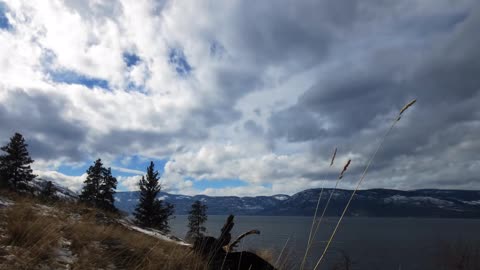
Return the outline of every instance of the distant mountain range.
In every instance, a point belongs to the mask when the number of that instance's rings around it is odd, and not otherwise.
[[[348,216],[377,217],[437,217],[460,218],[480,218],[480,191],[425,189],[421,190],[405,191],[385,189],[372,189],[358,191],[347,213]],[[181,215],[187,214],[192,203],[196,200],[203,201],[208,207],[207,214],[212,215],[225,215],[229,214],[242,215],[306,216],[313,215],[321,189],[310,189],[295,194],[291,196],[282,194],[270,196],[244,197],[228,196],[214,196],[198,195],[194,196],[178,195],[161,192],[159,198],[175,205],[175,215]],[[326,212],[327,216],[339,216],[352,192],[351,190],[341,190],[325,189],[322,196],[321,207],[325,204],[332,191],[333,193],[329,208]],[[118,208],[132,214],[138,199],[139,192],[118,192],[115,196],[115,203]]]

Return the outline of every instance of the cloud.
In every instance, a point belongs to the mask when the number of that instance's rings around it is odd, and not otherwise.
[[[114,166],[110,167],[114,170],[118,171],[132,174],[143,175],[145,172],[138,170],[131,169],[125,168]]]
[[[131,191],[135,191],[139,190],[139,188],[138,183],[142,176],[140,175],[137,175],[133,176],[119,176],[117,177],[118,185],[118,189],[122,191],[128,190]]]
[[[199,194],[202,194],[212,196],[256,196],[260,194],[270,195],[271,191],[270,189],[262,186],[246,186],[248,187],[218,188],[208,188],[200,192]]]
[[[15,130],[25,134],[38,169],[66,184],[78,187],[78,179],[51,173],[63,166],[84,165],[99,157],[111,164],[131,156],[167,160],[162,180],[167,188],[174,192],[220,194],[259,194],[292,193],[307,188],[320,186],[323,178],[331,185],[344,161],[352,157],[352,166],[341,185],[351,187],[383,134],[399,109],[414,97],[419,101],[402,119],[375,160],[365,187],[423,188],[480,188],[475,180],[480,171],[475,155],[478,151],[479,109],[480,38],[476,34],[480,21],[480,5],[474,0],[448,1],[407,1],[387,3],[371,0],[353,4],[349,1],[277,1],[273,10],[270,2],[215,1],[208,5],[186,1],[81,1],[66,0],[34,4],[30,1],[6,1],[0,8],[0,139],[4,144]],[[199,188],[196,181],[222,181],[222,179],[241,179],[248,186],[229,189]],[[333,169],[328,167],[331,152],[336,146],[339,150],[338,163]],[[136,176],[120,178],[124,188],[135,188]],[[121,164],[125,171],[136,172],[134,168]]]
[[[78,176],[71,176],[65,175],[56,171],[35,170],[34,173],[40,178],[48,181],[52,181],[62,186],[64,186],[75,192],[80,192],[83,186],[83,182],[84,182],[87,176],[86,173],[82,175]]]
[[[479,80],[473,74],[480,70],[480,62],[471,59],[478,59],[479,50],[475,48],[480,44],[478,38],[470,38],[473,33],[473,25],[478,25],[480,17],[478,6],[466,16],[457,21],[454,27],[428,48],[418,48],[417,52],[401,48],[373,50],[361,68],[345,64],[322,77],[313,86],[300,96],[296,104],[288,108],[274,113],[270,119],[270,133],[277,138],[285,138],[290,141],[309,141],[319,153],[327,150],[333,144],[362,155],[371,153],[375,144],[394,117],[399,108],[414,97],[418,98],[418,103],[391,136],[377,158],[373,180],[368,186],[373,187],[377,185],[400,188],[441,187],[465,187],[472,184],[469,175],[477,162],[468,158],[470,151],[475,151],[477,141],[470,136],[479,128],[476,117],[480,112],[473,104],[479,102],[480,93]],[[302,121],[309,121],[306,130],[299,132]],[[281,121],[283,115],[300,121]],[[403,176],[399,178],[392,175],[392,171]],[[444,164],[453,164],[445,169]],[[305,136],[308,134],[316,134],[319,136]],[[453,178],[458,179],[452,182],[448,180]],[[323,135],[317,131],[323,129]],[[471,169],[465,172],[465,166]],[[317,119],[311,120],[314,115]]]
[[[86,139],[87,134],[81,123],[67,120],[61,115],[68,114],[69,101],[61,97],[49,95],[48,93],[30,91],[22,89],[14,89],[12,90],[3,91],[3,98],[0,98],[1,102],[0,107],[0,124],[2,128],[0,132],[1,137],[5,140],[10,137],[13,133],[18,132],[29,135],[28,140],[32,155],[41,159],[55,159],[59,156],[64,157],[71,161],[79,161],[86,157],[79,144]]]

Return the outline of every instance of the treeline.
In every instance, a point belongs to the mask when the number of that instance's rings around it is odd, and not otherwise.
[[[20,133],[15,133],[10,139],[8,144],[0,148],[5,153],[0,156],[0,188],[7,189],[20,194],[34,194],[34,189],[33,181],[37,176],[33,174],[31,165],[34,161],[29,155],[24,137]],[[136,223],[141,226],[153,228],[165,232],[170,232],[169,220],[173,217],[174,211],[174,206],[157,198],[161,188],[159,172],[155,168],[154,162],[150,162],[146,170],[146,175],[142,176],[138,183],[140,192],[138,204],[134,211],[134,215]],[[116,192],[118,181],[112,174],[111,168],[105,168],[100,158],[98,159],[86,170],[87,176],[79,197],[80,201],[90,206],[104,210],[114,212],[119,212],[114,203],[114,196]],[[203,225],[207,219],[206,213],[207,207],[198,200],[192,206],[192,210],[190,211],[187,238],[192,239],[202,236],[206,230]],[[51,181],[47,181],[39,193],[42,198],[56,199],[56,189]]]

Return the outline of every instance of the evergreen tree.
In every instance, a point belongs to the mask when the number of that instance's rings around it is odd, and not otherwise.
[[[53,200],[57,199],[55,195],[56,191],[56,189],[52,182],[53,181],[47,181],[42,188],[40,195],[41,198],[45,200]]]
[[[10,138],[10,142],[6,145],[0,148],[3,151],[7,154],[0,156],[0,181],[2,182],[1,186],[7,186],[16,191],[29,191],[30,189],[29,183],[36,177],[32,172],[33,172],[30,166],[34,161],[30,157],[27,148],[28,144],[26,144],[22,135],[16,132],[15,135]]]
[[[8,188],[9,186],[8,180],[5,174],[5,169],[6,171],[5,163],[7,163],[3,160],[6,158],[2,155],[0,157],[0,188]]]
[[[93,205],[96,207],[101,208],[112,211],[116,210],[114,203],[114,195],[117,183],[117,179],[112,176],[110,167],[109,169],[104,168],[101,159],[97,159],[94,163],[87,171],[87,177],[83,184],[85,184],[81,193],[80,198],[83,201]]]
[[[188,219],[189,221],[188,227],[189,227],[186,238],[190,240],[193,240],[202,236],[206,229],[204,226],[205,221],[206,223],[207,217],[206,212],[208,207],[200,201],[198,200],[192,204]]]
[[[104,168],[101,159],[97,159],[94,163],[94,165],[90,166],[87,171],[87,177],[84,182],[84,186],[82,191],[80,195],[80,199],[85,202],[98,206],[100,199],[99,193],[100,185],[102,181],[103,173]]]
[[[152,161],[147,169],[147,174],[141,178],[139,182],[140,194],[139,202],[134,213],[137,223],[143,226],[155,228],[162,231],[167,232],[169,231],[168,219],[173,215],[173,205],[169,204],[157,199],[158,194],[161,190],[161,186],[159,182],[159,175],[158,171],[155,171],[153,162]]]
[[[99,194],[100,198],[99,198],[101,203],[100,207],[107,210],[112,211],[116,211],[116,207],[114,205],[114,196],[117,185],[117,178],[113,177],[111,172],[111,168],[108,168],[103,170],[103,178],[101,183],[99,187]]]

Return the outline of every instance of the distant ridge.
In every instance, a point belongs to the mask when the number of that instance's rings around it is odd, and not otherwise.
[[[347,214],[351,216],[370,217],[430,217],[453,218],[480,218],[480,191],[424,189],[407,191],[387,189],[370,189],[358,191]],[[264,215],[287,216],[309,216],[313,215],[320,191],[320,189],[309,189],[290,196],[282,194],[270,196],[245,197],[227,196],[215,196],[198,195],[192,196],[171,194],[162,192],[159,197],[175,205],[175,215],[182,215],[187,214],[191,204],[196,200],[200,200],[208,204],[208,215],[226,215],[231,213],[237,215]],[[321,206],[325,203],[330,193],[334,192],[327,214],[329,216],[338,216],[352,192],[351,190],[334,189],[325,189],[322,197]],[[115,197],[117,207],[122,210],[131,213],[135,207],[139,192],[118,192]]]

